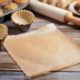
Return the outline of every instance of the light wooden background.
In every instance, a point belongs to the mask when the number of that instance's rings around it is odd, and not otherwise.
[[[32,78],[26,76],[21,70],[14,60],[12,59],[8,53],[9,52],[3,51],[1,51],[0,54],[0,80],[80,80],[80,64],[64,69],[60,71],[55,72],[51,72],[40,75],[34,77],[30,77]],[[35,30],[45,25],[50,23],[54,23],[58,29],[68,36],[72,38],[79,43],[80,43],[80,27],[79,27],[72,23],[66,24],[62,23],[52,19],[45,16],[39,15],[41,14],[34,13],[35,15],[35,20],[33,24],[32,24],[30,29],[29,31]],[[6,20],[8,21],[4,21],[3,24],[7,25],[9,30],[8,34],[10,35],[14,35],[22,33],[21,32],[17,30],[15,26],[11,20]]]

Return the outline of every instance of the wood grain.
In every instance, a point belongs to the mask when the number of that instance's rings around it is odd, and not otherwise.
[[[51,72],[47,73],[33,77],[29,77],[23,74],[25,73],[21,72],[14,72],[10,71],[12,72],[8,71],[4,72],[6,71],[0,71],[0,80],[80,80],[80,72],[64,72],[66,73],[62,72],[53,72],[55,73]]]

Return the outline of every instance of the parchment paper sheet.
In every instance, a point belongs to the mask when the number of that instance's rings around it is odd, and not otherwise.
[[[49,24],[37,30],[31,32],[18,35],[14,36],[8,36],[5,41],[4,45],[8,51],[9,53],[12,57],[17,63],[26,75],[31,76],[37,75],[43,73],[50,71],[59,70],[63,68],[67,67],[80,63],[80,44],[79,44],[73,40],[69,37],[64,34],[56,28],[54,24]]]

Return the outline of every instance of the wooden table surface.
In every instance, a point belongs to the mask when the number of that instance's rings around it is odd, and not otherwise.
[[[0,80],[80,80],[80,64],[64,69],[60,71],[54,72],[50,72],[40,75],[33,77],[29,77],[24,74],[16,63],[10,56],[8,53],[9,52],[4,51],[0,51]],[[32,24],[30,29],[29,31],[35,30],[45,25],[50,23],[54,23],[58,29],[68,36],[72,38],[79,43],[80,43],[80,28],[74,24],[73,23],[65,24],[57,21],[48,17],[35,13],[34,12],[35,16],[35,20],[33,24]],[[8,34],[11,35],[21,34],[21,32],[17,30],[15,26],[11,20],[6,20],[8,21],[4,21],[3,24],[7,25],[9,30]],[[7,17],[5,17],[5,19],[9,17],[11,17],[9,16]]]

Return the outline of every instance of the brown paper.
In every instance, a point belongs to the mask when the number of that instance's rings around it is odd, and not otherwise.
[[[6,40],[5,41],[4,45],[8,51],[9,53],[17,63],[26,75],[31,76],[37,75],[45,72],[57,70],[67,67],[80,63],[80,44],[79,44],[73,40],[69,37],[64,34],[55,27],[54,24],[49,24],[37,30],[33,31],[29,33],[25,33],[20,35],[12,36],[8,36]]]

